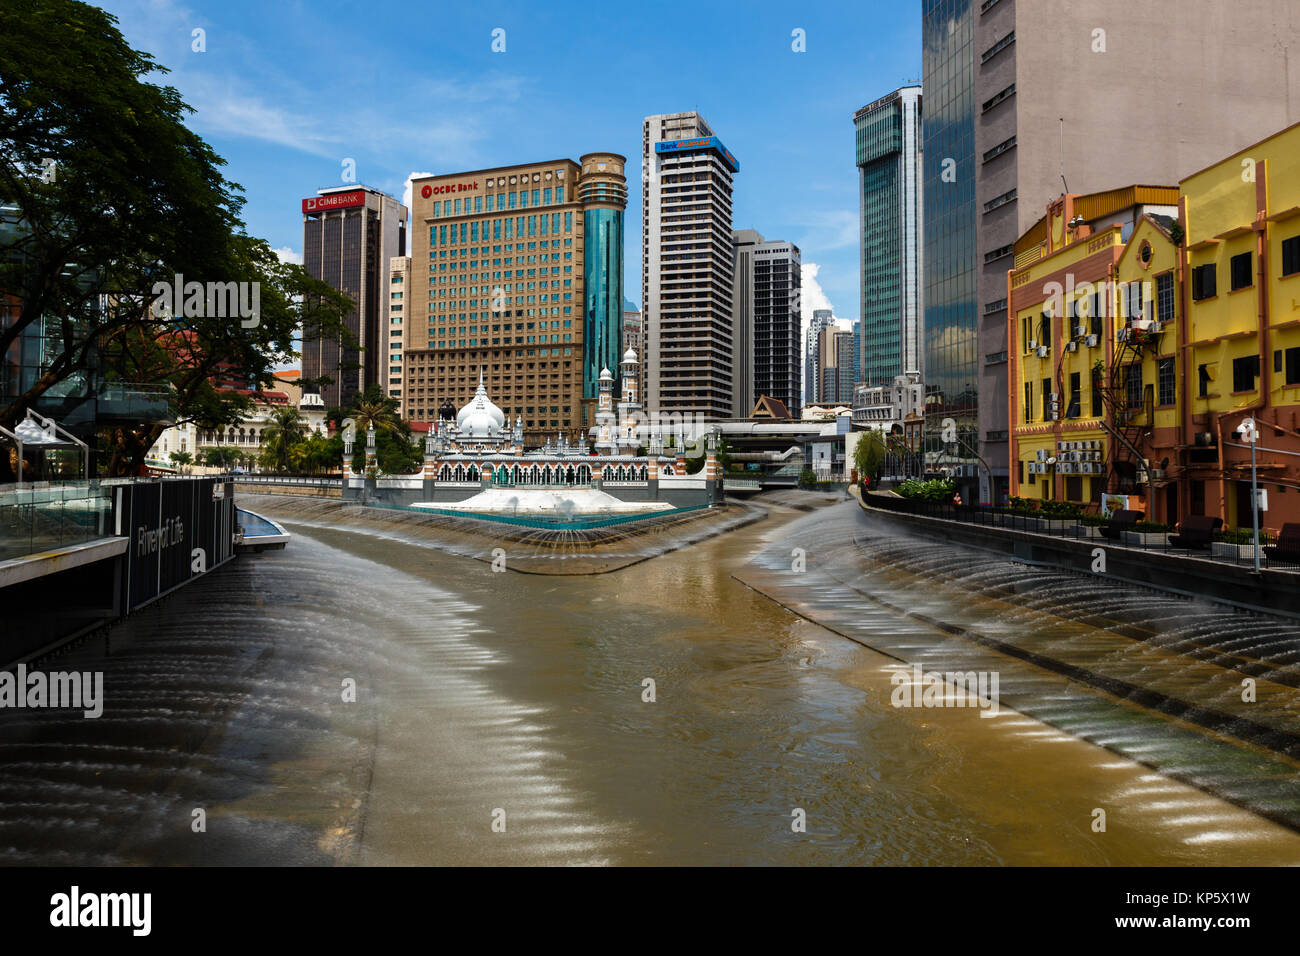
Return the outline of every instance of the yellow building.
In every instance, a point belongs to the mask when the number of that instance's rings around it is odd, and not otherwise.
[[[1142,491],[1158,468],[1151,443],[1156,427],[1176,425],[1176,414],[1161,405],[1160,375],[1170,370],[1166,348],[1177,298],[1177,251],[1172,238],[1178,193],[1173,187],[1136,186],[1084,196],[1066,194],[1049,205],[1046,215],[1015,244],[1016,266],[1008,275],[1008,348],[1012,496],[1100,504],[1103,493]],[[1133,502],[1141,510],[1148,510],[1144,502]]]
[[[1183,300],[1189,322],[1179,345],[1183,360],[1180,372],[1189,387],[1181,424],[1184,440],[1175,476],[1185,489],[1189,513],[1219,515],[1229,527],[1251,527],[1250,448],[1233,436],[1244,420],[1252,418],[1258,428],[1258,476],[1268,500],[1260,526],[1277,531],[1283,523],[1300,521],[1300,319],[1300,128],[1297,124],[1182,180],[1180,219],[1185,229],[1186,280]]]

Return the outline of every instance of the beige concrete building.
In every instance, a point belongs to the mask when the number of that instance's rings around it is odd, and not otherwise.
[[[615,153],[592,153],[576,161],[562,159],[418,179],[412,183],[413,227],[410,274],[403,279],[404,413],[415,421],[433,421],[442,406],[464,407],[475,394],[481,372],[486,387],[510,420],[522,419],[525,445],[537,445],[561,432],[572,436],[592,425],[600,367],[617,370],[622,323],[622,214],[626,204],[625,158]]]
[[[386,335],[387,361],[386,392],[389,397],[398,399],[401,417],[407,418],[403,384],[404,351],[406,347],[405,334],[405,323],[408,297],[411,284],[410,277],[412,260],[409,255],[390,258],[389,279],[388,331]]]

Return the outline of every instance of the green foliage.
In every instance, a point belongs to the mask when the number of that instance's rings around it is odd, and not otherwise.
[[[1080,523],[1086,526],[1095,527],[1101,527],[1108,523],[1109,520],[1099,515],[1083,515],[1080,519]]]
[[[305,440],[308,427],[302,420],[296,407],[290,405],[278,408],[272,413],[270,423],[263,431],[263,448],[259,462],[262,467],[271,471],[286,472],[291,469],[294,448]]]
[[[219,468],[227,470],[239,464],[242,454],[240,450],[232,447],[216,447],[208,449],[202,453],[201,462],[204,466]]]
[[[926,481],[914,479],[907,479],[893,489],[902,497],[911,500],[931,502],[951,502],[955,493],[955,484],[949,479],[934,479]]]
[[[859,479],[869,478],[873,480],[877,477],[885,457],[886,449],[884,442],[879,432],[874,430],[868,430],[862,434],[855,447],[853,461],[854,467],[857,471]]]
[[[333,411],[330,415],[340,422],[348,418],[353,419],[356,429],[356,440],[353,446],[352,468],[355,473],[365,473],[365,446],[367,429],[373,423],[376,435],[376,460],[379,472],[386,474],[408,474],[419,470],[423,463],[423,448],[412,440],[409,424],[399,418],[397,401],[385,395],[381,386],[372,385],[356,397],[350,407]]]
[[[1224,531],[1219,538],[1224,542],[1241,545],[1242,544],[1254,544],[1254,533],[1253,528],[1247,527]],[[1259,539],[1261,544],[1269,543],[1272,539],[1262,527],[1259,533]]]
[[[813,469],[806,467],[800,472],[797,483],[799,488],[811,489],[817,486],[817,479],[816,474]]]
[[[46,349],[40,374],[0,406],[0,424],[11,426],[40,396],[65,383],[83,395],[103,381],[166,386],[171,422],[210,428],[239,421],[249,406],[248,398],[213,385],[234,376],[254,388],[272,383],[272,370],[295,358],[294,337],[300,326],[310,334],[334,335],[355,346],[342,321],[354,306],[350,297],[309,276],[301,266],[282,263],[265,241],[247,235],[240,217],[244,201],[240,187],[222,176],[223,160],[187,126],[191,111],[174,88],[147,81],[167,69],[125,42],[111,14],[72,0],[6,0],[0,36],[0,203],[16,209],[16,227],[0,234],[0,289],[15,298],[18,312],[0,330],[0,355],[44,322]],[[257,324],[245,325],[240,316],[153,314],[156,283],[171,287],[179,274],[185,282],[246,283],[258,289]],[[135,472],[166,425],[156,420],[118,422],[106,435],[107,473]],[[54,177],[41,176],[46,160],[54,160]]]
[[[1169,525],[1162,523],[1146,521],[1137,521],[1129,530],[1139,533],[1161,533],[1169,531]]]
[[[1066,501],[1044,500],[1041,504],[1040,511],[1045,518],[1054,519],[1078,519],[1084,514],[1084,505],[1074,502]]]
[[[1026,515],[1036,514],[1039,500],[1035,499],[1016,496],[1009,496],[1009,506],[1008,510],[1015,514]]]

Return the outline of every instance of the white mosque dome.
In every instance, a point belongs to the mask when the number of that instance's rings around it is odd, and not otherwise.
[[[638,360],[637,354],[633,348],[629,347],[622,359],[622,364],[632,363],[636,363]]]
[[[613,381],[613,376],[611,372],[608,368],[603,368],[598,379],[601,381]]]
[[[480,372],[480,381],[474,398],[458,412],[456,420],[458,432],[462,438],[480,438],[497,437],[502,433],[505,423],[505,416],[502,410],[489,399]]]

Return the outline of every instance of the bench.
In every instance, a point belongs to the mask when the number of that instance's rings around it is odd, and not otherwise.
[[[1284,523],[1275,545],[1265,546],[1264,551],[1269,560],[1300,564],[1300,523]]]
[[[1113,512],[1108,523],[1099,528],[1100,534],[1109,539],[1122,540],[1122,533],[1127,530],[1131,530],[1133,526],[1145,516],[1141,511],[1122,509]]]
[[[1194,515],[1184,519],[1179,523],[1176,533],[1170,536],[1169,541],[1172,546],[1180,548],[1203,549],[1209,546],[1215,534],[1223,524],[1222,518],[1215,516]]]

